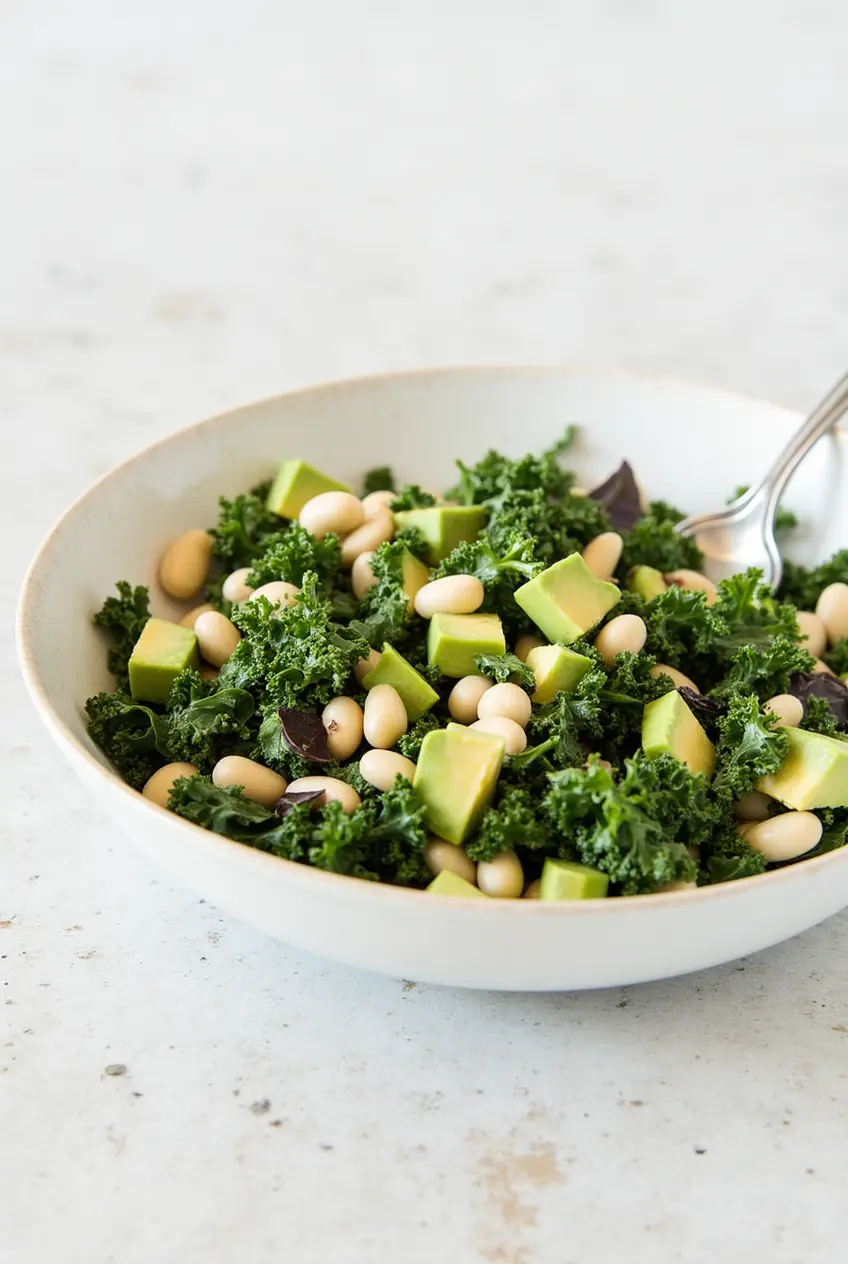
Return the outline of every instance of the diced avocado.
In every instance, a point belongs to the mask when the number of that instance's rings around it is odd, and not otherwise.
[[[411,615],[414,611],[414,599],[419,590],[430,581],[430,571],[428,567],[408,550],[404,548],[402,563],[402,586],[408,597],[408,610]]]
[[[536,684],[535,692],[531,696],[532,703],[545,703],[550,701],[561,691],[573,691],[583,676],[592,667],[592,662],[589,658],[559,645],[536,646],[529,652],[526,659],[526,664],[533,672]]]
[[[444,729],[435,730],[425,735],[419,755],[413,785],[427,809],[426,823],[429,829],[440,837],[456,844],[463,844],[477,826],[484,810],[492,801],[505,754],[505,741],[499,737],[451,723]]]
[[[596,625],[619,601],[621,595],[617,585],[595,578],[579,553],[574,553],[555,563],[515,591],[515,600],[551,642],[570,644]]]
[[[609,882],[609,876],[596,869],[582,864],[547,858],[544,863],[540,884],[539,899],[544,900],[564,900],[606,898]]]
[[[479,673],[474,660],[477,654],[503,655],[506,649],[504,634],[499,617],[494,614],[473,614],[463,615],[438,613],[431,619],[428,634],[428,663],[436,666],[443,675],[456,678]]]
[[[286,460],[280,466],[267,496],[267,509],[281,517],[292,519],[296,518],[305,504],[314,497],[327,491],[351,491],[348,486],[323,474],[301,460]]]
[[[486,512],[482,506],[437,506],[400,511],[394,515],[397,528],[415,527],[423,534],[429,545],[428,560],[432,565],[446,558],[459,542],[475,540],[485,522]]]
[[[376,667],[363,678],[363,685],[367,691],[379,684],[388,684],[393,686],[401,697],[410,722],[414,722],[439,701],[439,695],[419,672],[389,644],[385,644]]]
[[[661,572],[649,566],[639,565],[629,571],[626,581],[627,588],[643,598],[644,600],[649,601],[665,592],[668,586]]]
[[[131,693],[134,699],[155,702],[165,702],[175,677],[186,668],[199,666],[197,638],[193,630],[156,618],[149,618],[133,649],[128,668]]]
[[[440,872],[427,887],[426,890],[435,894],[452,896],[489,898],[479,888],[452,871],[445,869]]]
[[[789,751],[780,770],[760,779],[756,784],[756,788],[795,810],[848,806],[848,743],[832,737],[796,728],[787,727],[782,730],[789,741]]]
[[[649,703],[644,707],[642,729],[642,747],[648,757],[655,757],[668,752],[695,773],[703,773],[707,778],[711,777],[715,767],[716,751],[701,725],[677,690],[672,691]]]

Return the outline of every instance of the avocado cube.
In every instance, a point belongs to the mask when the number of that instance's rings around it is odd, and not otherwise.
[[[131,694],[134,699],[153,702],[164,702],[167,698],[174,680],[184,669],[199,667],[199,659],[196,635],[192,630],[158,618],[149,618],[133,649],[128,668]]]
[[[517,589],[514,594],[516,602],[551,641],[570,644],[599,623],[606,614],[619,602],[621,594],[617,586],[607,581],[597,579],[589,569],[579,553],[575,553],[557,562]]]
[[[351,491],[348,486],[324,475],[302,460],[287,460],[280,465],[267,497],[267,507],[269,511],[288,519],[296,519],[305,504],[315,496],[328,491]]]
[[[796,811],[829,807],[848,807],[848,743],[832,737],[795,728],[782,729],[789,741],[789,750],[782,766],[774,773],[762,777],[755,787]]]
[[[533,672],[536,685],[535,691],[531,696],[531,701],[538,704],[550,702],[560,691],[573,691],[586,672],[592,667],[592,661],[587,657],[559,645],[536,646],[529,652],[526,659],[526,664]]]
[[[428,634],[428,663],[436,666],[443,675],[454,678],[479,674],[474,657],[479,654],[503,655],[506,649],[504,634],[499,617],[494,614],[473,614],[463,615],[438,613],[431,619]]]
[[[643,712],[642,737],[642,746],[647,756],[655,757],[668,752],[695,773],[702,773],[709,779],[713,773],[716,761],[716,751],[701,725],[677,690],[673,690],[646,705]]]
[[[428,560],[432,565],[446,558],[459,542],[475,540],[486,520],[486,510],[481,506],[451,506],[428,507],[397,512],[394,516],[397,528],[415,527],[423,534],[428,544]]]
[[[602,898],[606,897],[609,883],[609,876],[594,868],[582,864],[547,858],[544,863],[540,886],[539,896],[541,900],[566,900]]]
[[[430,581],[431,570],[407,549],[403,549],[402,562],[402,587],[408,598],[408,611],[411,616],[414,612],[414,599],[419,590]]]
[[[439,695],[419,672],[389,644],[385,644],[376,667],[363,678],[363,686],[367,691],[379,684],[391,684],[400,696],[406,710],[409,721],[413,723],[434,706],[439,700]]]
[[[479,897],[484,899],[489,898],[479,888],[452,871],[445,869],[440,872],[427,887],[426,890],[434,894],[464,897]]]
[[[429,829],[440,837],[456,844],[463,844],[477,826],[485,809],[492,801],[505,754],[505,741],[501,738],[452,723],[444,729],[435,730],[425,735],[419,755],[413,785],[427,809],[426,822]]]
[[[668,586],[661,572],[649,566],[640,565],[631,569],[628,573],[626,581],[627,588],[649,602],[667,590]]]

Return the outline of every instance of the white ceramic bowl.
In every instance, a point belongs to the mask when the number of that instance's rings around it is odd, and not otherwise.
[[[475,460],[491,445],[515,455],[543,447],[573,421],[583,427],[571,459],[587,486],[607,475],[624,456],[630,459],[651,496],[666,498],[693,512],[721,506],[735,485],[756,479],[800,419],[769,404],[678,382],[568,369],[490,369],[412,372],[327,385],[260,402],[199,423],[148,449],[105,476],[68,510],[44,542],[27,576],[19,612],[19,649],[26,682],[46,725],[96,800],[173,878],[234,915],[296,946],[351,965],[415,980],[490,989],[565,990],[627,984],[696,970],[775,944],[848,905],[848,849],[758,877],[684,893],[570,903],[451,899],[342,877],[268,856],[184,822],[125,786],[85,735],[82,704],[91,693],[113,686],[91,617],[118,578],[151,584],[153,612],[171,617],[182,611],[155,587],[156,562],[167,542],[187,528],[215,522],[217,496],[235,494],[269,475],[283,457],[301,457],[355,485],[368,465],[392,463],[402,478],[441,488],[451,483],[454,457]],[[848,542],[844,436],[822,441],[791,486],[788,501],[806,524],[796,553],[803,561],[819,558]]]

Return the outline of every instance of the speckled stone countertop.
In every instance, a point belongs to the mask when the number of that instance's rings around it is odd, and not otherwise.
[[[613,993],[528,997],[461,993],[384,981],[298,956],[166,884],[87,798],[29,708],[13,662],[11,613],[25,563],[57,513],[101,471],[171,428],[241,401],[338,375],[439,362],[591,361],[705,380],[805,408],[845,369],[848,300],[845,11],[835,4],[502,3],[434,2],[414,16],[401,5],[150,0],[145,4],[7,0],[0,14],[3,241],[0,257],[0,413],[5,543],[0,905],[0,1256],[17,1264],[422,1263],[561,1264],[836,1260],[845,1225],[848,1021],[848,917],[842,915],[783,947],[705,974]]]

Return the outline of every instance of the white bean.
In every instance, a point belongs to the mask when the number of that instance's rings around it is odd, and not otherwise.
[[[816,613],[824,625],[828,639],[831,645],[841,638],[848,636],[848,584],[837,582],[826,587],[820,595],[816,607]]]
[[[381,511],[390,509],[391,505],[397,497],[397,493],[390,490],[381,490],[370,493],[363,498],[361,503],[365,514],[366,519],[371,518]]]
[[[322,722],[327,734],[327,744],[330,753],[335,760],[342,761],[349,758],[357,749],[362,741],[364,717],[362,709],[354,699],[346,696],[338,696],[326,705],[322,713]]]
[[[521,753],[527,747],[527,739],[523,728],[513,720],[498,714],[474,721],[468,728],[487,733],[503,738],[506,744],[506,755],[513,755]]]
[[[146,782],[142,790],[142,795],[163,808],[167,808],[170,791],[175,781],[184,777],[191,777],[197,774],[198,770],[193,764],[186,762],[174,762],[165,765],[156,771]]]
[[[358,660],[354,667],[354,674],[358,683],[362,683],[365,677],[375,670],[380,660],[381,656],[380,652],[372,648],[367,658],[363,658]]]
[[[517,639],[514,649],[514,652],[521,662],[525,662],[529,653],[535,648],[543,646],[545,642],[535,635],[529,634],[524,634]]]
[[[365,520],[364,523],[343,540],[341,551],[341,564],[346,569],[350,569],[358,556],[363,552],[376,550],[381,544],[390,541],[394,534],[394,517],[388,510],[382,510]]]
[[[301,777],[289,783],[288,789],[289,793],[319,790],[324,792],[324,802],[338,801],[347,815],[352,815],[361,802],[360,797],[353,787],[337,778],[316,775]],[[316,800],[316,806],[322,806],[322,802]]]
[[[700,693],[698,686],[687,676],[676,668],[663,664],[657,664],[649,670],[649,675],[654,678],[658,678],[663,675],[668,676],[677,688],[684,687],[692,689],[695,693]]]
[[[446,841],[434,835],[430,837],[423,850],[423,859],[431,873],[436,876],[441,872],[447,870],[456,874],[471,884],[476,885],[477,866],[470,859],[462,847]]]
[[[711,605],[718,599],[718,591],[716,585],[704,575],[691,569],[682,568],[664,575],[666,583],[688,590],[697,591],[703,591],[706,595],[706,604]]]
[[[777,717],[774,727],[798,727],[804,716],[804,707],[800,700],[791,694],[780,694],[773,697],[765,703],[765,708]]]
[[[191,529],[170,544],[161,561],[159,569],[159,582],[166,593],[173,598],[184,600],[196,596],[208,578],[212,553],[212,539],[208,532],[201,529]]]
[[[294,604],[300,593],[300,589],[288,581],[271,581],[254,590],[248,599],[252,601],[264,597],[273,605],[284,607]]]
[[[365,514],[362,503],[357,497],[350,493],[341,491],[329,491],[320,494],[307,501],[300,511],[298,518],[300,525],[317,539],[322,539],[331,532],[342,538],[359,528],[365,520]]]
[[[524,876],[521,864],[514,851],[506,851],[498,854],[490,861],[477,863],[477,885],[486,895],[496,898],[520,898],[524,888]]]
[[[394,746],[400,737],[407,731],[408,725],[407,713],[400,695],[391,684],[378,684],[369,691],[366,697],[364,711],[364,736],[371,746],[380,749],[387,749]]]
[[[242,567],[228,575],[222,586],[222,593],[224,598],[235,605],[248,599],[255,590],[246,583],[246,576],[251,573],[252,567]]]
[[[202,657],[209,663],[219,668],[229,659],[241,640],[241,634],[231,621],[222,614],[213,610],[204,613],[197,618],[194,629]]]
[[[453,719],[462,724],[470,725],[477,719],[479,703],[484,693],[494,688],[494,681],[487,677],[470,675],[459,679],[450,692],[448,703],[449,710]]]
[[[524,892],[523,898],[528,899],[540,899],[541,879],[536,879],[528,885]]]
[[[416,766],[411,760],[396,752],[383,749],[373,749],[365,752],[359,762],[359,770],[363,779],[380,791],[388,791],[394,783],[396,776],[400,775],[410,782],[414,779]]]
[[[604,532],[593,539],[583,550],[582,554],[583,560],[590,571],[598,578],[604,580],[611,579],[619,563],[623,549],[623,538],[616,532]]]
[[[822,659],[816,659],[813,669],[813,674],[820,674],[837,675]]]
[[[753,791],[736,802],[733,809],[735,817],[742,822],[752,823],[764,820],[769,818],[773,801],[770,797],[759,791]]]
[[[353,563],[351,575],[351,582],[354,595],[358,601],[362,601],[365,596],[378,582],[371,566],[371,561],[374,556],[374,550],[369,550],[360,554]]]
[[[495,716],[501,716],[512,720],[523,728],[528,724],[532,713],[532,706],[528,694],[519,686],[509,683],[500,683],[483,693],[479,701],[477,714],[479,719]]]
[[[237,755],[223,757],[215,765],[212,772],[212,780],[215,785],[223,788],[234,786],[242,787],[246,797],[269,809],[273,808],[287,788],[287,782],[282,776],[254,760]]]
[[[815,613],[807,611],[797,611],[796,617],[799,633],[797,638],[810,653],[817,658],[824,652],[827,646],[827,633],[822,619]]]
[[[184,615],[179,621],[179,625],[193,630],[197,618],[202,614],[215,609],[215,607],[209,603],[205,603],[195,607]]]
[[[791,811],[761,822],[749,825],[745,831],[745,838],[749,845],[763,854],[768,862],[786,861],[802,855],[816,846],[822,835],[822,822],[813,812]]]
[[[638,653],[644,646],[647,636],[647,628],[643,620],[637,615],[625,614],[616,617],[603,627],[595,640],[595,646],[601,654],[607,666],[613,666],[617,654],[627,651]]]
[[[414,601],[415,610],[422,618],[431,619],[436,613],[465,614],[475,613],[482,604],[485,593],[482,582],[475,576],[462,574],[448,576],[430,581],[417,591]]]

